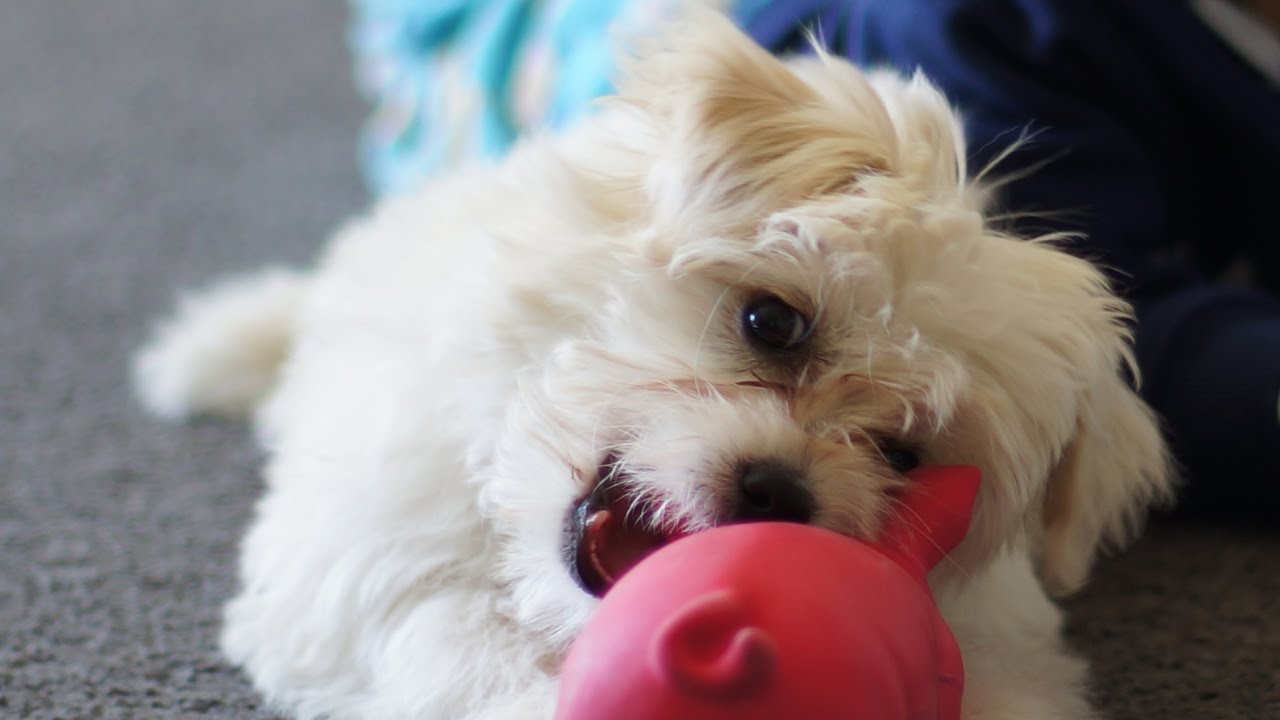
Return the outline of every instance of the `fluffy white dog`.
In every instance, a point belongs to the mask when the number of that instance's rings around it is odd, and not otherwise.
[[[909,468],[921,463],[974,463],[986,473],[970,535],[931,582],[965,653],[965,718],[1088,718],[1084,666],[1060,644],[1058,612],[1045,593],[1080,586],[1099,546],[1129,536],[1150,502],[1167,494],[1168,462],[1153,415],[1128,386],[1127,310],[1094,267],[1041,241],[1008,238],[985,223],[982,191],[967,181],[960,125],[944,100],[924,79],[870,73],[823,55],[779,62],[718,17],[702,17],[628,63],[618,97],[566,136],[534,138],[500,164],[440,179],[411,197],[387,201],[343,231],[312,272],[268,271],[190,298],[137,359],[137,379],[146,404],[162,415],[257,412],[269,456],[265,494],[243,548],[240,594],[227,607],[223,647],[273,703],[301,717],[547,719],[554,708],[558,665],[597,600],[639,552],[673,533],[759,517],[809,522],[855,536],[874,536]],[[590,517],[604,508],[628,521],[605,530]]]

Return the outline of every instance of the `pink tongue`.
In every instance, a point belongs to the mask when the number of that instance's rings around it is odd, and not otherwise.
[[[602,592],[612,586],[631,568],[668,541],[668,535],[646,529],[625,521],[625,512],[620,513],[610,508],[596,511],[586,521],[584,532],[584,548],[591,565],[605,583]]]

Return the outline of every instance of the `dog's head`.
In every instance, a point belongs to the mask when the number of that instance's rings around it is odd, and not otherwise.
[[[1169,468],[1154,417],[1123,379],[1130,367],[1125,307],[1094,267],[1043,242],[1007,237],[985,224],[980,190],[966,180],[962,133],[946,102],[926,81],[861,71],[823,55],[781,63],[718,18],[700,17],[691,30],[644,54],[631,65],[617,102],[567,145],[608,204],[627,209],[608,232],[616,240],[608,293],[581,336],[571,338],[524,377],[483,501],[506,545],[507,572],[522,617],[566,638],[579,626],[597,595],[645,551],[681,533],[754,518],[808,522],[864,538],[875,535],[909,469],[919,464],[962,463],[980,466],[985,476],[970,533],[951,567],[973,570],[1007,545],[1029,543],[1050,586],[1068,590],[1082,583],[1098,545],[1125,537],[1149,501],[1165,493]]]

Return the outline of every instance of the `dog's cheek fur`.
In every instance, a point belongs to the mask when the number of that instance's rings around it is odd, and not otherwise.
[[[786,425],[781,411],[740,414],[741,409],[714,397],[708,378],[736,377],[733,370],[721,364],[723,354],[711,349],[725,340],[716,306],[724,289],[712,282],[673,283],[663,268],[640,263],[621,270],[624,275],[603,283],[610,287],[590,323],[591,329],[580,337],[565,339],[521,372],[492,455],[492,462],[479,479],[481,508],[498,538],[502,581],[516,598],[513,607],[520,620],[558,642],[567,642],[581,626],[595,602],[575,586],[566,566],[564,527],[570,507],[590,491],[606,454],[621,451],[627,461],[650,468],[643,478],[651,487],[692,502],[699,490],[670,479],[699,477],[710,482],[717,472],[701,473],[722,458],[733,459],[735,443],[759,442]],[[735,437],[730,428],[743,430],[747,437]]]

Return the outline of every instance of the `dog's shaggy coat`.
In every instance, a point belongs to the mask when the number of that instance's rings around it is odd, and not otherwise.
[[[386,201],[340,233],[314,272],[266,271],[191,297],[137,359],[137,379],[146,404],[162,415],[255,412],[269,456],[265,495],[243,546],[240,593],[227,607],[223,647],[273,703],[305,718],[549,718],[562,654],[597,602],[579,583],[565,518],[604,479],[624,485],[639,524],[690,531],[732,520],[742,468],[755,463],[786,465],[813,503],[812,522],[855,536],[873,536],[892,503],[905,461],[980,465],[985,478],[969,537],[931,578],[941,606],[963,648],[967,672],[966,719],[1088,718],[1084,667],[1060,645],[1058,612],[1042,588],[1067,591],[1083,583],[1097,547],[1130,535],[1148,503],[1167,494],[1168,464],[1156,422],[1128,385],[1127,310],[1094,267],[1041,241],[1008,238],[983,219],[984,192],[967,180],[960,125],[942,97],[922,78],[863,72],[829,56],[776,60],[718,17],[699,16],[663,42],[652,41],[626,67],[619,95],[567,135],[528,140],[497,167],[479,167],[434,181],[413,196]],[[793,311],[797,333],[780,347],[751,336],[760,298]]]

